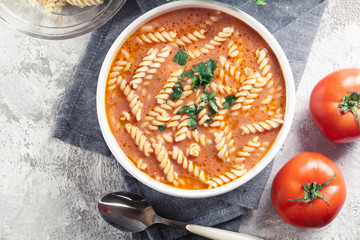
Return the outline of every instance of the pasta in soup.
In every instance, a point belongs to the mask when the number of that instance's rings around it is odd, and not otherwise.
[[[113,62],[108,75],[105,97],[105,106],[109,126],[120,147],[132,162],[142,171],[156,180],[172,186],[184,189],[206,189],[219,187],[243,176],[263,158],[276,139],[282,125],[286,101],[284,80],[281,69],[276,57],[267,43],[259,34],[243,22],[232,16],[213,10],[201,8],[189,8],[169,12],[149,21],[134,32],[122,45]]]

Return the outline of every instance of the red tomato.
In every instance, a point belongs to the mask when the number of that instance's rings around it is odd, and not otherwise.
[[[358,113],[358,107],[360,107],[360,93],[351,96],[354,99],[347,98],[342,108],[340,104],[345,96],[349,96],[352,91],[360,92],[360,69],[353,68],[351,69],[345,69],[336,71],[330,74],[320,81],[313,89],[310,100],[310,112],[313,120],[320,132],[327,138],[332,141],[340,143],[345,143],[352,142],[360,138],[360,129],[355,115]]]
[[[320,228],[330,223],[337,215],[341,209],[346,199],[346,188],[344,178],[338,167],[328,158],[322,154],[311,152],[303,152],[293,158],[283,166],[277,174],[272,184],[271,195],[272,204],[279,215],[287,222],[297,227],[308,228]],[[303,184],[311,187],[317,185],[318,189],[321,184],[325,185],[319,192],[324,198],[318,197],[311,201],[289,201],[299,199],[304,197],[305,192]],[[314,182],[319,183],[314,185]],[[326,184],[330,180],[330,182]]]

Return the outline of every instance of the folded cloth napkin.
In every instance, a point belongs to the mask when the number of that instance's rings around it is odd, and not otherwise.
[[[56,123],[53,130],[53,136],[65,142],[111,157],[111,153],[106,145],[101,133],[97,119],[96,108],[96,89],[98,75],[104,58],[111,45],[124,28],[144,12],[167,2],[167,0],[128,0],[115,17],[102,27],[93,32],[85,52],[78,65],[67,89],[56,118]],[[246,184],[226,194],[210,198],[193,200],[171,197],[155,191],[142,184],[132,177],[119,165],[119,170],[127,190],[144,196],[152,203],[156,211],[162,216],[172,219],[208,226],[215,226],[230,230],[237,231],[239,226],[239,217],[258,206],[259,200],[272,168],[272,162],[259,174]],[[300,81],[313,40],[326,4],[328,0],[269,0],[266,6],[255,5],[253,1],[233,0],[223,0],[223,1],[244,11],[256,18],[273,34],[283,48],[288,58],[294,74],[296,87]],[[187,232],[162,225],[156,225],[140,233],[133,234],[133,239],[151,239],[155,240],[164,239],[193,239],[194,235],[187,235]]]

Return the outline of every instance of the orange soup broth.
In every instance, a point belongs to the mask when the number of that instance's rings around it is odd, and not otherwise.
[[[217,14],[215,10],[196,8],[171,11],[145,23],[154,27],[154,31],[162,31],[162,27],[167,31],[173,31],[179,36],[201,29],[206,29],[206,38],[186,46],[187,50],[199,49],[207,43],[225,27],[233,26],[234,32],[230,38],[241,46],[241,69],[247,67],[260,72],[255,51],[258,49],[266,49],[272,75],[272,79],[277,90],[277,97],[272,100],[277,109],[281,109],[283,114],[285,113],[285,84],[280,66],[274,53],[264,39],[245,23],[232,16],[221,12],[219,21],[210,26],[205,27],[204,23],[209,16]],[[141,158],[149,166],[143,171],[151,177],[168,185],[172,185],[166,178],[154,153],[148,157],[140,150],[134,141],[124,128],[126,121],[119,120],[124,111],[131,113],[128,101],[120,89],[116,88],[113,92],[107,91],[105,95],[105,103],[108,122],[112,132],[123,151],[135,165]],[[265,86],[250,110],[237,116],[226,116],[226,123],[231,128],[235,141],[235,146],[237,150],[241,149],[257,135],[260,142],[269,142],[265,151],[255,150],[244,162],[246,171],[252,169],[263,157],[272,146],[281,128],[274,129],[260,133],[243,134],[239,126],[249,124],[269,118],[268,113],[260,109],[262,100],[269,95],[268,90]],[[130,123],[141,129],[141,125],[145,122],[146,113],[158,105],[154,96],[163,91],[163,86],[172,73],[181,67],[172,60],[179,48],[172,47],[172,51],[150,82],[147,87],[141,85],[135,91],[144,105],[141,120],[137,121],[132,114]],[[233,160],[236,152],[230,156],[231,162],[224,161],[217,156],[218,152],[215,145],[213,132],[220,132],[220,129],[213,129],[197,125],[196,129],[212,141],[212,145],[204,146],[200,145],[200,153],[197,157],[191,156],[186,157],[204,171],[209,178],[215,177],[228,171],[235,165]],[[136,69],[150,48],[161,49],[169,43],[140,43],[135,39],[142,33],[139,27],[123,44],[121,49],[125,49],[130,53],[132,62],[130,69],[122,74],[128,83],[131,81]],[[195,59],[188,58],[183,70],[191,70],[197,63],[211,59],[218,61],[219,56],[224,56],[230,61],[234,61],[228,54],[228,40],[219,47]],[[185,189],[206,189],[210,187],[195,177],[180,165],[169,155],[169,159],[174,163],[175,169],[180,178],[184,180],[184,185],[177,187]],[[175,145],[185,153],[187,147],[195,140],[187,139],[183,141],[164,144],[169,152]],[[153,137],[159,134],[168,133],[173,135],[177,131],[167,127],[164,132],[151,130],[147,138]],[[221,83],[231,87],[240,88],[242,84],[230,76],[228,83]],[[219,62],[214,74],[214,81],[220,84],[219,75],[221,68]],[[184,100],[184,105],[190,102],[195,102],[195,93]],[[113,62],[121,59],[120,50]],[[224,98],[227,94],[216,93],[217,97]],[[146,92],[140,92],[144,87]],[[169,110],[169,116],[174,115]],[[213,92],[209,88],[207,92]]]

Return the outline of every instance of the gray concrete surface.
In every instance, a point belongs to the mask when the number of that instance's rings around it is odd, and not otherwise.
[[[108,158],[73,147],[51,137],[51,129],[58,108],[70,77],[86,45],[89,35],[66,41],[50,41],[34,39],[17,32],[0,21],[0,196],[0,239],[8,240],[19,239],[130,239],[129,236],[108,226],[99,216],[96,209],[96,201],[103,193],[118,190],[121,186],[115,164]],[[360,5],[358,0],[330,0],[310,55],[304,75],[297,94],[297,110],[291,132],[276,160],[272,175],[262,196],[259,208],[243,218],[239,231],[269,239],[360,239],[360,189],[358,182],[360,171],[360,142],[349,144],[335,144],[328,141],[321,136],[312,122],[308,110],[309,97],[313,87],[320,79],[333,70],[349,67],[360,67]],[[348,190],[346,203],[337,218],[329,225],[321,229],[300,229],[293,227],[282,221],[273,208],[270,201],[270,186],[275,174],[286,161],[296,154],[304,151],[317,151],[326,155],[334,160],[344,174]]]

